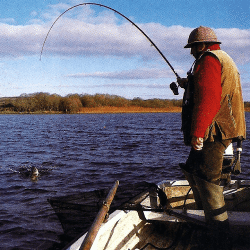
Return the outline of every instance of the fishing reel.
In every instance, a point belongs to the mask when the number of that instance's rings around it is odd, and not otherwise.
[[[174,95],[178,95],[179,94],[178,89],[178,84],[176,82],[172,82],[170,85],[170,88],[174,94]]]

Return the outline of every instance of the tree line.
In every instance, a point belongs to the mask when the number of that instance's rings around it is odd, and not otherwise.
[[[167,99],[151,99],[145,100],[140,98],[128,99],[117,95],[99,94],[92,95],[86,94],[82,95],[76,94],[71,94],[65,97],[56,94],[52,94],[40,92],[39,93],[29,94],[23,94],[18,97],[0,98],[0,112],[5,113],[30,113],[49,112],[72,113],[76,113],[80,112],[82,108],[92,108],[109,106],[114,107],[130,107],[132,106],[150,108],[161,108],[182,107],[182,100],[178,100],[174,99],[171,100]],[[246,111],[250,111],[250,102],[246,102],[244,103]]]
[[[76,113],[80,111],[83,107],[90,108],[101,107],[106,106],[121,107],[138,106],[136,107],[156,108],[181,107],[183,101],[181,100],[155,99],[144,100],[140,98],[135,98],[131,100],[120,96],[115,95],[101,94],[90,95],[86,94],[82,95],[76,94],[72,94],[65,97],[56,94],[52,94],[40,92],[39,93],[29,94],[23,94],[18,97],[4,98],[0,98],[0,108],[1,112],[23,112],[27,113],[42,112],[53,112],[72,113]]]

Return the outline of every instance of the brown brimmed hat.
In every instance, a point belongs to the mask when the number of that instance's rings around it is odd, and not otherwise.
[[[184,48],[190,48],[193,44],[197,43],[206,42],[216,43],[220,44],[222,42],[218,41],[217,37],[215,33],[212,28],[201,26],[192,31],[189,36],[188,43]]]

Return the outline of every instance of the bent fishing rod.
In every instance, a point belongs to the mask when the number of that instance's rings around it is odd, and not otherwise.
[[[121,13],[114,9],[105,5],[100,4],[96,3],[83,3],[71,7],[69,8],[56,18],[56,19],[51,26],[47,34],[43,43],[40,55],[40,60],[41,60],[42,55],[45,44],[50,32],[57,21],[66,13],[71,10],[80,6],[91,5],[99,6],[111,10],[124,18],[128,21],[140,31],[148,40],[151,44],[151,45],[155,47],[155,48],[171,69],[172,71],[175,75],[177,79],[177,80],[181,78],[180,77],[174,69],[173,67],[164,55],[156,45],[142,29],[131,20],[127,17]],[[177,85],[172,88],[171,85],[172,85],[173,87],[173,83],[169,85],[171,86],[170,87],[176,96],[176,93],[178,94],[178,87]],[[174,91],[176,91],[176,87],[177,88],[177,92]]]

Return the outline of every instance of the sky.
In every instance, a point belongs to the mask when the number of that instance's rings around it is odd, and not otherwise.
[[[71,94],[103,94],[116,95],[131,99],[135,98],[150,99],[156,98],[163,99],[182,99],[183,91],[176,97],[169,88],[170,83],[177,80],[175,75],[159,53],[139,30],[124,18],[108,9],[90,4],[73,8],[60,17],[51,30],[42,50],[44,40],[51,26],[58,16],[71,7],[79,4],[92,2],[81,0],[63,0],[59,1],[51,0],[1,0],[0,5],[0,97],[9,97],[42,92],[64,96]],[[244,101],[250,101],[250,2],[245,0],[191,0],[187,1],[179,0],[115,0],[99,0],[94,2],[117,10],[131,20],[146,33],[168,60],[180,77],[185,77],[194,60],[189,49],[184,49],[191,31],[200,25],[213,28],[221,44],[221,48],[229,54],[237,64],[241,77]]]

